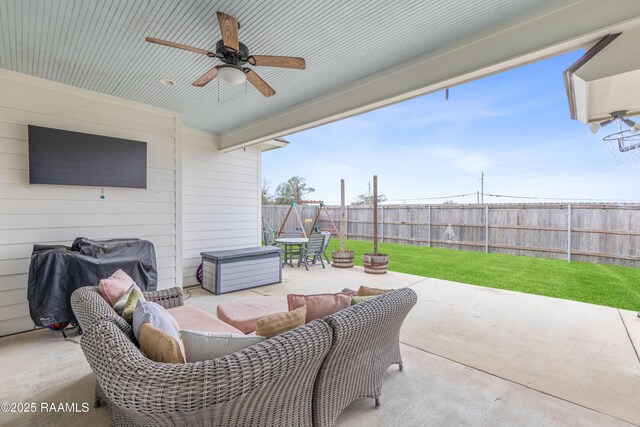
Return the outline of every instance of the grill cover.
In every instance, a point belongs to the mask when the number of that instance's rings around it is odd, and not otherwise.
[[[91,240],[83,237],[75,239],[71,247],[61,246],[34,245],[30,264],[28,282],[28,299],[31,318],[37,326],[48,326],[55,323],[72,322],[76,320],[70,305],[70,297],[73,291],[80,287],[99,284],[100,279],[107,278],[119,269],[125,271],[143,291],[155,291],[157,286],[157,270],[154,246],[150,241],[135,239]]]

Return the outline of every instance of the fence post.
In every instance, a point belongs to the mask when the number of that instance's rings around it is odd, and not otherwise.
[[[571,203],[568,203],[567,219],[568,223],[567,230],[568,234],[567,241],[567,261],[571,263],[571,248],[572,244],[571,237],[571,227],[572,229],[571,222],[571,211],[572,213],[571,207]]]
[[[382,204],[381,209],[381,242],[384,242],[384,207]]]
[[[428,246],[431,247],[431,206],[429,203],[428,208]]]
[[[488,204],[486,205],[485,206],[485,253],[489,253],[489,208]]]

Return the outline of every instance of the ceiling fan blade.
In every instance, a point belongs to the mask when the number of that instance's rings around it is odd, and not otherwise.
[[[162,45],[176,48],[185,50],[204,55],[209,56],[215,56],[215,54],[206,50],[197,48],[190,46],[182,44],[164,40],[151,37],[147,37],[144,39],[148,42]]]
[[[266,97],[270,97],[276,93],[260,76],[251,69],[245,68],[246,76],[248,81]]]
[[[256,55],[252,55],[254,56],[249,56],[248,61],[251,65],[260,66],[265,66],[298,69],[304,70],[306,68],[306,64],[304,58],[296,57],[274,56]]]
[[[224,46],[237,52],[239,51],[238,28],[238,24],[236,18],[233,17],[222,12],[218,11],[217,15],[224,45]]]
[[[206,85],[216,77],[218,73],[218,69],[217,66],[208,71],[197,79],[197,80],[192,83],[193,86],[199,87],[203,87]]]

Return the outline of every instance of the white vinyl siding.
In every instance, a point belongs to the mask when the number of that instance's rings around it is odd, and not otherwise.
[[[166,288],[181,284],[180,263],[179,209],[179,190],[176,178],[180,171],[180,161],[175,152],[180,143],[176,131],[180,123],[178,114],[11,72],[0,70],[0,336],[30,329],[34,326],[29,316],[27,298],[27,280],[30,255],[34,244],[71,244],[74,238],[82,236],[97,239],[132,237],[147,239],[155,244],[159,277],[159,288]],[[100,199],[102,189],[94,187],[41,185],[29,185],[27,124],[136,140],[145,141],[148,149],[147,189],[104,188],[105,200]]]
[[[182,128],[182,152],[183,172],[182,176],[183,222],[183,282],[185,286],[196,284],[195,271],[201,260],[200,252],[207,251],[253,247],[260,244],[260,152],[255,148],[242,149],[228,153],[219,153],[214,135],[190,129]]]

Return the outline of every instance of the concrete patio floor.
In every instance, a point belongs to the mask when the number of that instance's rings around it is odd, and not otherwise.
[[[551,298],[480,287],[398,273],[379,276],[366,275],[360,268],[346,270],[314,268],[310,271],[286,267],[283,283],[217,297],[197,287],[185,291],[186,302],[214,312],[217,303],[259,295],[273,295],[285,301],[287,293],[314,293],[339,291],[344,287],[357,288],[360,284],[388,288],[410,286],[418,293],[418,302],[402,328],[401,348],[405,364],[404,373],[390,367],[383,385],[380,408],[375,408],[371,399],[360,399],[344,411],[336,424],[340,426],[504,425],[513,426],[597,426],[640,425],[640,321],[634,312]],[[107,408],[92,408],[94,378],[75,337],[65,341],[58,333],[46,329],[0,338],[0,402],[89,402],[89,412],[73,414],[56,413],[14,414],[0,413],[0,425],[54,425],[77,426],[110,424]]]

